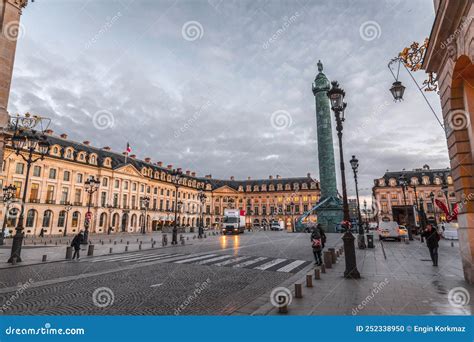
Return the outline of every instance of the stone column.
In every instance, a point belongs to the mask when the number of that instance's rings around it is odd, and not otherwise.
[[[9,116],[7,111],[14,61],[15,57],[16,45],[18,34],[22,32],[20,24],[20,17],[22,10],[27,4],[29,0],[0,0],[0,131],[5,127],[9,120]],[[3,162],[3,156],[4,136],[0,135],[0,169]]]

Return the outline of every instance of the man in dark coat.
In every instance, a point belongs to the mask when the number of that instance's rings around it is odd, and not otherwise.
[[[438,266],[438,251],[440,236],[436,228],[435,228],[430,224],[428,224],[422,235],[426,240],[427,247],[428,247],[433,264],[433,266]]]
[[[78,260],[80,257],[80,253],[81,245],[83,241],[84,238],[83,233],[81,230],[73,239],[70,246],[74,248],[74,251],[72,259],[74,259],[77,257]]]
[[[311,238],[313,253],[315,260],[315,264],[319,266],[320,265],[322,264],[322,257],[321,255],[323,246],[322,237],[318,228],[313,229],[313,230],[311,234]]]

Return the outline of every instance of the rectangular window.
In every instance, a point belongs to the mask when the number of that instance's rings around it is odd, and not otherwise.
[[[169,200],[167,200],[166,203],[166,210],[169,210]]]
[[[23,174],[24,170],[24,165],[25,167],[24,163],[17,163],[16,166],[15,173],[18,174]]]
[[[75,194],[74,199],[75,205],[82,205],[81,200],[81,196],[82,192],[81,189],[75,189]]]
[[[137,190],[137,183],[133,183],[132,186],[132,190],[135,191]]]
[[[254,207],[254,215],[259,215],[259,207]]]
[[[21,191],[22,183],[19,181],[14,181],[14,183],[13,183],[16,188],[16,190],[15,197],[17,198],[21,198]]]
[[[129,184],[126,180],[126,182],[124,182],[124,190],[128,190],[129,186]]]
[[[155,197],[153,200],[153,210],[156,210],[157,208],[157,200]]]
[[[104,177],[102,180],[102,184],[104,187],[108,186],[108,178]]]
[[[262,215],[266,215],[267,213],[267,208],[268,207],[264,206],[262,208]]]
[[[80,173],[79,172],[76,176],[76,183],[81,184],[82,184],[83,180],[83,175]]]
[[[41,177],[41,167],[39,166],[34,166],[33,171],[33,176],[37,177]]]
[[[133,195],[131,201],[132,203],[131,204],[133,209],[137,208],[136,207],[136,197],[137,196]]]
[[[123,208],[127,208],[128,204],[128,199],[126,193],[125,195],[124,193],[122,202],[123,204]]]
[[[163,199],[160,199],[160,208],[159,206],[160,211],[163,210]]]
[[[68,190],[70,190],[66,187],[64,187],[62,188],[61,197],[61,204],[64,204],[68,202]]]
[[[39,193],[39,184],[35,183],[32,183],[30,193],[30,202],[34,203],[37,202]]]
[[[118,200],[118,195],[116,192],[113,196],[113,205],[114,207],[118,207],[118,201],[119,199]]]
[[[46,197],[47,203],[52,203],[54,199],[54,186],[52,185],[48,185],[47,190],[47,199]]]
[[[68,171],[64,171],[63,178],[64,181],[70,181],[70,172]]]
[[[391,199],[396,200],[398,200],[398,194],[396,193],[392,193],[391,195]]]
[[[56,174],[57,170],[53,168],[52,167],[49,171],[49,179],[56,179]]]
[[[141,184],[140,187],[140,191],[142,192],[146,191],[145,190],[144,184]]]
[[[107,198],[107,193],[105,192],[101,192],[101,206],[104,207],[106,206]]]
[[[211,206],[209,205],[207,205],[206,208],[206,214],[210,214],[211,210]]]

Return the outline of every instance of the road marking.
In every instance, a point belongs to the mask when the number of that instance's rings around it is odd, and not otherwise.
[[[213,266],[223,266],[234,263],[251,258],[251,256],[244,256],[242,257],[238,257],[234,259],[232,259],[222,262],[214,264]]]
[[[240,267],[245,267],[259,262],[268,258],[264,257],[259,257],[257,258],[252,260],[237,264],[238,265],[231,266],[235,268],[235,267],[239,268]]]
[[[286,261],[288,259],[273,259],[275,260],[271,260],[271,261],[259,266],[254,268],[255,269],[261,270],[265,270],[271,267],[279,264]]]
[[[152,259],[158,257],[172,256],[176,256],[179,254],[165,253],[158,253],[160,254],[145,255],[135,256],[121,261],[128,262],[130,262],[148,259]]]
[[[216,256],[216,254],[206,254],[208,255],[203,255],[189,259],[188,259],[181,260],[174,262],[179,264],[184,263],[191,262],[197,260],[205,259],[211,257]]]
[[[178,254],[171,254],[160,256],[152,257],[144,259],[136,260],[133,261],[136,263],[142,263],[151,262],[156,260],[165,261],[172,259],[187,257],[185,254],[180,253]]]
[[[113,256],[103,257],[97,257],[97,258],[89,261],[94,262],[102,262],[111,260],[115,260],[122,259],[144,254],[146,253],[143,252],[139,253],[134,253],[126,255],[122,255],[118,256],[117,255]],[[85,260],[88,261],[90,260]]]
[[[158,287],[164,284],[162,283],[158,283],[160,284],[154,284],[149,287],[153,287],[151,288],[155,287]]]
[[[280,272],[291,272],[292,270],[305,263],[306,261],[301,260],[297,260],[275,271]]]
[[[225,259],[230,258],[233,256],[231,255],[223,255],[225,256],[221,256],[205,260],[201,261],[200,261],[196,264],[200,265],[203,265],[211,262]]]

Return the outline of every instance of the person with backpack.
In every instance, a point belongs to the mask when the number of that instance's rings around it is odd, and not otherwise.
[[[322,243],[322,249],[324,249],[327,238],[326,237],[324,229],[323,229],[321,224],[317,224],[317,230],[318,230],[321,237]]]
[[[435,228],[430,224],[428,224],[422,235],[426,240],[427,247],[428,247],[431,259],[433,263],[433,266],[438,266],[438,252],[440,236],[436,228]]]
[[[80,257],[80,253],[81,245],[84,239],[84,236],[82,231],[80,231],[73,239],[71,243],[71,247],[75,248],[74,249],[73,257],[72,258],[73,260],[77,257],[78,260]]]
[[[321,255],[323,247],[322,237],[318,228],[314,228],[312,233],[311,236],[311,240],[314,258],[315,258],[315,264],[319,266],[322,264],[322,255]]]

